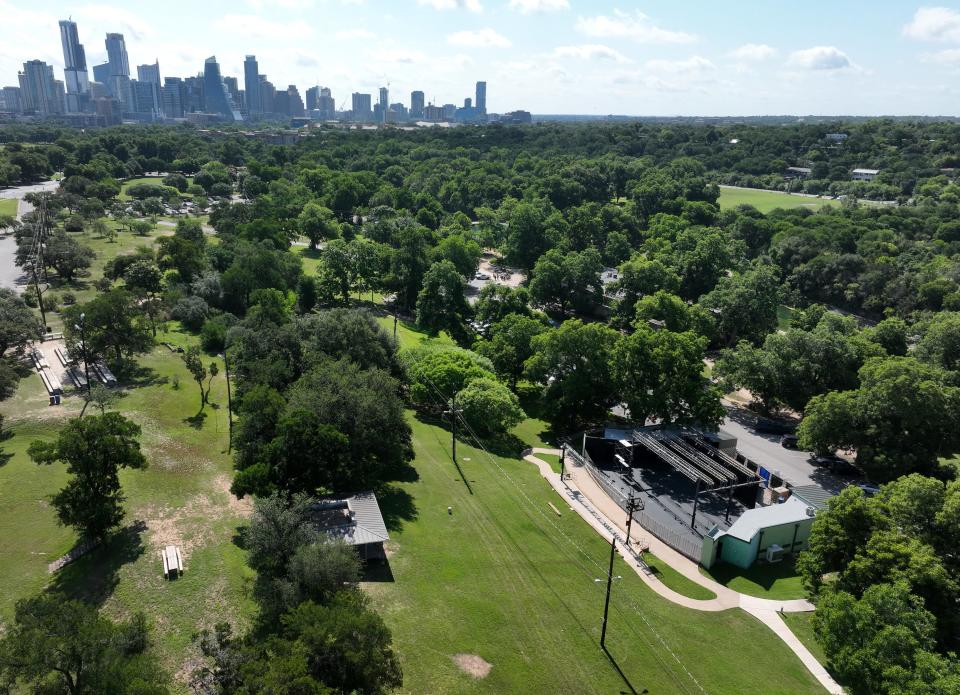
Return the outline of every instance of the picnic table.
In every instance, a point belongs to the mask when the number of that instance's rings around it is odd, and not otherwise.
[[[161,553],[163,562],[164,576],[170,579],[178,578],[183,571],[183,567],[182,556],[179,547],[171,545],[167,545]]]

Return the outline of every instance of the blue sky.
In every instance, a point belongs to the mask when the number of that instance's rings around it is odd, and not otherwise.
[[[16,73],[24,60],[38,58],[53,63],[59,77],[64,66],[56,20],[73,15],[91,65],[105,59],[103,38],[106,31],[125,33],[131,66],[159,58],[162,76],[197,74],[205,57],[216,53],[224,74],[241,76],[244,54],[256,53],[261,69],[277,86],[330,86],[339,105],[354,91],[372,92],[389,81],[392,101],[408,103],[410,90],[421,89],[437,103],[461,103],[478,79],[488,80],[488,109],[495,112],[522,108],[541,113],[606,113],[654,115],[849,114],[899,114],[960,115],[960,2],[916,4],[907,0],[725,0],[656,0],[645,2],[590,0],[212,0],[97,3],[0,0],[0,84],[16,84]]]

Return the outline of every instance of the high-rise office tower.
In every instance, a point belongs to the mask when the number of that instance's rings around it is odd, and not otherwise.
[[[108,85],[114,97],[122,103],[124,111],[133,111],[135,107],[130,81],[129,63],[123,35],[118,33],[107,33],[105,41],[105,46],[107,51],[110,74]]]
[[[411,103],[409,112],[410,118],[418,119],[419,118],[423,118],[424,114],[424,92],[418,90],[411,93]]]
[[[218,114],[233,121],[233,112],[230,101],[229,94],[221,76],[220,67],[214,55],[205,60],[203,82],[205,109],[208,113]]]
[[[236,77],[228,76],[224,76],[223,81],[229,95],[232,103],[235,108],[240,102],[240,93],[238,80]]]
[[[93,66],[94,81],[103,85],[109,89],[111,80],[110,79],[111,74],[109,62]]]
[[[379,90],[378,115],[381,122],[386,122],[386,116],[389,105],[389,93],[387,87],[381,87]]]
[[[32,60],[23,64],[23,71],[18,74],[18,78],[21,92],[21,99],[24,111],[33,112],[43,115],[63,113],[65,106],[59,92],[53,72],[53,67],[40,60]]]
[[[137,80],[131,80],[131,87],[133,94],[135,107],[134,110],[141,118],[158,119],[162,114],[162,104],[160,90],[160,86],[153,82],[148,82]]]
[[[480,114],[486,114],[486,99],[487,83],[484,81],[478,81],[476,84],[475,105]]]
[[[161,81],[159,66],[158,60],[153,64],[146,64],[137,66],[137,79],[141,82],[148,82],[160,85]]]
[[[23,109],[21,97],[21,88],[12,86],[5,86],[0,93],[0,100],[3,104],[3,110],[12,113],[22,113]]]
[[[305,104],[307,111],[313,111],[318,109],[319,101],[319,86],[315,86],[307,89],[305,95]]]
[[[84,48],[79,41],[76,22],[62,19],[59,23],[64,59],[64,78],[67,95],[67,111],[72,112],[79,112],[83,110],[89,90],[89,82]]]
[[[262,112],[262,103],[260,85],[260,78],[257,58],[253,55],[247,55],[244,62],[244,84],[246,104],[248,114],[253,114]]]
[[[204,81],[202,76],[194,76],[183,79],[185,100],[183,102],[184,113],[202,112],[205,110],[204,93]]]
[[[304,103],[296,86],[297,85],[289,85],[287,90],[289,115],[293,117],[303,117],[305,113]]]
[[[371,95],[364,93],[352,93],[352,114],[354,120],[367,121],[371,119],[372,112],[371,105]]]
[[[325,120],[331,120],[336,118],[336,105],[329,88],[321,87],[319,92],[318,99],[317,109],[319,113],[319,118]]]
[[[276,92],[274,85],[267,79],[265,75],[259,75],[259,84],[261,108],[261,112],[266,113],[273,112]]]
[[[164,81],[164,85],[162,89],[162,106],[164,114],[170,118],[182,118],[185,114],[184,104],[187,100],[184,81],[177,77],[167,77]]]

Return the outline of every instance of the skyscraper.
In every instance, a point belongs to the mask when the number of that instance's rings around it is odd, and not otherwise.
[[[256,114],[262,112],[262,103],[258,63],[254,55],[247,55],[244,62],[244,85],[247,109],[248,114]]]
[[[53,67],[40,60],[32,60],[23,64],[23,71],[18,74],[23,110],[29,112],[35,112],[41,115],[58,114],[64,112],[64,104],[60,97],[53,71]]]
[[[486,114],[486,93],[487,83],[484,81],[479,81],[476,83],[475,106],[480,114]]]
[[[293,117],[303,117],[305,113],[304,103],[296,86],[297,85],[289,85],[287,90],[289,115]]]
[[[319,114],[319,118],[325,120],[331,120],[336,118],[336,105],[329,88],[321,87],[319,93],[317,107]]]
[[[419,90],[411,92],[411,102],[409,114],[411,119],[419,119],[424,117],[424,92]]]
[[[162,91],[162,106],[164,114],[169,118],[182,118],[185,114],[185,102],[188,102],[185,85],[181,79],[176,77],[167,77],[164,81],[164,85]]]
[[[111,74],[110,69],[110,65],[108,62],[93,66],[94,81],[103,85],[110,90]]]
[[[367,121],[371,120],[371,95],[363,93],[352,93],[352,115],[354,120]]]
[[[387,87],[380,87],[379,92],[378,112],[377,113],[379,122],[386,122],[386,116],[389,104],[389,93]]]
[[[72,112],[79,112],[83,110],[89,89],[89,82],[84,48],[79,41],[76,22],[62,19],[59,23],[64,57],[64,78],[67,95],[67,111]]]
[[[23,109],[21,98],[21,88],[12,86],[5,86],[0,93],[0,99],[3,103],[3,110],[14,113],[21,113]]]
[[[319,99],[319,86],[315,86],[307,89],[305,96],[305,102],[307,111],[313,111],[318,109]]]
[[[230,120],[234,118],[228,91],[221,77],[220,68],[214,55],[205,60],[203,85],[205,108],[206,112],[222,115]]]
[[[153,64],[146,64],[137,66],[137,77],[140,82],[148,82],[159,85],[161,84],[159,65],[158,60]]]
[[[110,69],[110,77],[108,85],[114,98],[121,102],[125,111],[133,111],[135,107],[133,96],[130,84],[130,76],[129,63],[123,35],[118,33],[107,33],[105,41],[105,45],[107,52]]]
[[[259,75],[260,107],[260,111],[264,113],[273,112],[276,92],[274,85],[267,79],[265,75]]]

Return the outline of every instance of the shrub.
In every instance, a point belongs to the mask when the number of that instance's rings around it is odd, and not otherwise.
[[[218,353],[223,351],[225,347],[226,335],[228,330],[236,321],[232,314],[221,314],[205,320],[201,332],[201,344],[204,350],[209,353]]]
[[[210,308],[206,301],[197,296],[191,296],[183,298],[176,302],[171,311],[172,318],[180,321],[188,330],[195,331],[199,331],[210,314]]]
[[[63,305],[68,306],[72,305],[76,303],[76,295],[72,292],[64,292],[61,297]]]
[[[470,382],[457,396],[457,407],[462,409],[463,417],[473,430],[482,435],[503,433],[521,421],[526,416],[520,406],[517,396],[501,383],[488,378],[478,378]]]

